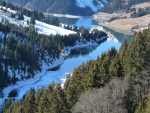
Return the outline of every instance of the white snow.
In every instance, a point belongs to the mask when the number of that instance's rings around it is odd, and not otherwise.
[[[76,0],[76,2],[78,6],[83,8],[87,7],[92,8],[90,9],[94,12],[98,12],[97,11],[104,7],[105,4],[107,4],[107,0],[103,0],[99,1],[101,0],[98,1],[95,0],[95,2],[97,2],[97,4],[95,4],[94,5],[94,0]]]
[[[52,16],[60,18],[64,18],[77,19],[81,18],[83,16],[72,15],[68,14],[64,14],[52,13],[43,13],[47,16]]]
[[[44,23],[45,22],[41,22],[36,20],[36,22],[35,27],[38,33],[40,34],[51,35],[51,34],[55,35],[60,34],[58,35],[63,35],[76,34],[76,32],[69,30],[59,27]]]
[[[13,14],[16,14],[18,12],[9,8],[7,8],[7,11]]]
[[[16,99],[21,99],[26,93],[28,91],[32,88],[29,87],[34,87],[34,83],[36,83],[40,80],[43,75],[44,77],[46,72],[47,74],[47,69],[50,68],[54,67],[58,65],[61,65],[63,63],[64,59],[63,57],[58,58],[60,59],[55,60],[52,64],[52,65],[43,64],[42,68],[43,70],[39,73],[38,73],[32,78],[27,80],[19,81],[14,85],[11,85],[4,89],[3,91],[4,99],[8,99],[7,98],[10,92],[16,89],[19,91],[22,90]],[[36,86],[35,90],[37,88],[41,88],[40,86]],[[24,89],[25,88],[27,89]]]
[[[94,42],[96,41],[91,40],[90,41],[85,43],[83,42],[76,42],[76,44],[72,47],[65,47],[64,52],[63,51],[62,56],[68,56],[72,50],[82,48],[89,48],[93,47],[91,48],[98,46],[98,43]]]
[[[113,40],[114,42],[118,42],[118,41],[114,35],[110,32],[109,32],[102,27],[103,26],[96,25],[94,26],[90,29],[90,33],[91,32],[95,29],[96,29],[100,31],[105,31],[103,32],[107,33],[108,38],[109,36],[108,40]]]

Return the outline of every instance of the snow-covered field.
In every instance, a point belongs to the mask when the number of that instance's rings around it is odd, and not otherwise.
[[[43,22],[37,21],[36,19],[36,22],[35,27],[37,31],[39,34],[52,35],[58,35],[56,34],[60,35],[64,35],[75,34],[76,32],[70,30],[64,29],[60,27],[55,26],[48,24],[47,24]]]

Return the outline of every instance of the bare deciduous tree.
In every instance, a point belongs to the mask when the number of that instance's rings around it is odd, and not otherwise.
[[[99,89],[94,89],[87,92],[81,95],[81,98],[80,96],[79,100],[73,108],[73,110],[72,108],[73,113],[127,113],[126,104],[126,99],[127,93],[126,93],[128,89],[128,82],[126,80],[114,79],[108,84],[108,85],[103,88]]]

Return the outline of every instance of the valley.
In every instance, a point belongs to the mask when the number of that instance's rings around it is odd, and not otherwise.
[[[149,0],[136,0],[138,1],[130,0],[41,0],[2,0],[0,3],[0,113],[146,113],[145,105],[149,106],[149,91],[150,87],[149,66],[149,59],[150,13],[150,4]]]
[[[40,21],[35,19],[35,23],[31,23],[31,18],[23,14],[23,19],[19,19],[11,16],[12,14],[17,15],[17,11],[1,6],[0,14],[1,26],[0,30],[1,32],[1,50],[7,46],[6,48],[10,48],[9,51],[16,51],[16,53],[12,55],[10,59],[7,55],[7,52],[3,54],[2,59],[8,58],[12,62],[16,62],[17,58],[18,60],[16,66],[13,66],[11,63],[5,64],[4,71],[7,72],[10,83],[5,86],[1,87],[1,102],[0,106],[3,107],[4,103],[9,99],[20,100],[32,89],[38,90],[39,89],[48,87],[48,85],[54,82],[64,84],[65,81],[62,81],[67,77],[67,73],[71,74],[75,68],[82,64],[95,59],[101,54],[105,51],[108,51],[110,47],[114,47],[119,48],[120,44],[121,45],[115,37],[108,37],[104,30],[96,31],[94,29],[90,31],[82,29],[82,32],[78,31],[78,32],[72,30],[68,30],[62,27],[51,25]],[[81,28],[84,24],[84,27],[90,23],[91,25],[88,29],[93,25],[91,19],[84,23],[79,21],[84,21],[84,18],[77,18],[80,20],[74,24]],[[27,53],[22,53],[16,50],[20,48],[16,46],[18,45],[22,46],[27,48],[31,46],[32,48],[31,52],[34,52],[29,54],[29,50],[26,50]],[[31,60],[29,64],[26,59],[21,55],[28,54],[28,58],[33,57],[35,58]],[[9,44],[9,39],[15,40],[16,45],[12,46],[6,45]],[[47,46],[45,48],[45,42],[41,42],[44,38],[47,42]],[[86,52],[82,54],[82,48]],[[8,40],[8,42],[2,43],[6,40],[4,39]],[[18,53],[18,58],[14,55]],[[28,43],[32,43],[32,45],[25,44]],[[52,71],[55,67],[57,70]],[[68,65],[72,65],[69,69]],[[111,46],[106,47],[107,44]],[[8,73],[7,69],[8,67]]]

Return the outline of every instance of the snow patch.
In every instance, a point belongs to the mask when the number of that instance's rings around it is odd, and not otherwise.
[[[66,14],[53,13],[43,13],[47,16],[52,16],[60,18],[64,18],[77,19],[81,18],[81,16],[74,15]]]
[[[51,35],[54,34],[52,35],[57,35],[57,34],[59,35],[63,35],[76,34],[76,32],[70,30],[64,29],[60,27],[55,26],[42,22],[41,22],[37,20],[36,19],[35,27],[36,29],[39,34]]]
[[[106,0],[76,0],[77,7],[78,6],[83,8],[88,7],[94,12],[98,12],[97,11],[104,7],[104,5],[108,3],[108,1]]]
[[[112,41],[112,40],[117,43],[119,42],[116,38],[112,33],[107,31],[107,30],[104,29],[104,27],[97,25],[93,26],[90,30],[90,32],[91,32],[96,29],[97,30],[105,32],[107,35],[108,36],[107,41]]]

